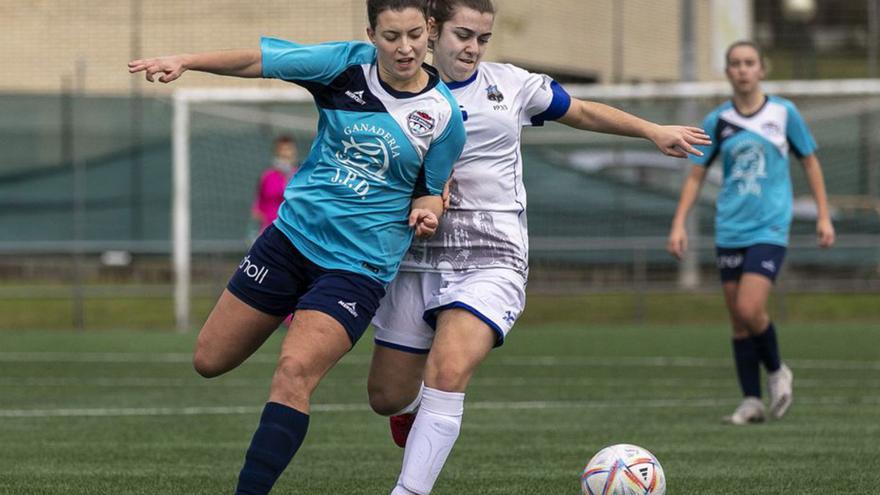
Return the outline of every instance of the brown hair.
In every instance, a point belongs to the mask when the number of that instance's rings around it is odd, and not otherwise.
[[[428,19],[428,13],[427,0],[367,0],[367,12],[370,29],[375,29],[378,16],[383,12],[387,10],[401,11],[407,8],[414,8],[422,12],[425,18]]]
[[[732,51],[736,48],[744,46],[751,47],[757,52],[762,69],[766,67],[765,59],[763,51],[759,45],[755,42],[750,40],[740,40],[731,44],[727,49],[725,55],[725,67],[729,66],[730,60],[730,55]]]
[[[276,149],[281,145],[286,144],[290,144],[297,148],[297,144],[293,136],[285,134],[286,135],[281,135],[276,138],[274,142],[274,145]]]
[[[428,0],[428,16],[434,18],[436,23],[439,28],[453,17],[456,9],[462,7],[469,8],[481,13],[490,13],[494,15],[496,11],[492,0]]]
[[[496,12],[492,0],[428,0],[428,17],[434,19],[438,32],[442,31],[443,24],[451,19],[454,15],[457,8],[469,8],[481,13],[489,13],[494,15]],[[432,51],[434,47],[434,41],[429,39],[428,46]]]

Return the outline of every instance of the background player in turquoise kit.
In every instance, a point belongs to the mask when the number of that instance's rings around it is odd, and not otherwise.
[[[724,420],[735,425],[765,420],[765,407],[761,400],[760,367],[762,363],[767,371],[771,415],[778,419],[786,413],[792,401],[793,373],[781,360],[774,326],[767,313],[766,302],[784,259],[792,216],[792,190],[788,158],[789,150],[800,159],[817,206],[817,232],[819,245],[826,248],[833,244],[835,235],[829,213],[823,176],[816,152],[817,146],[807,126],[794,104],[782,98],[764,95],[759,83],[765,74],[763,56],[758,46],[748,40],[732,44],[726,54],[726,72],[734,92],[733,99],[719,106],[705,118],[704,127],[712,137],[713,145],[702,148],[704,155],[691,157],[695,163],[683,186],[680,201],[673,220],[667,247],[673,255],[680,257],[687,248],[686,217],[697,197],[708,168],[716,157],[721,157],[724,181],[717,200],[716,225],[716,253],[726,302],[733,328],[733,352],[744,401]]]
[[[371,43],[341,42],[308,46],[264,37],[260,49],[217,52],[132,61],[130,72],[145,71],[147,79],[170,83],[188,69],[235,76],[276,78],[302,85],[312,93],[319,111],[318,133],[309,155],[289,185],[277,219],[254,244],[229,283],[200,332],[194,356],[195,369],[204,376],[213,377],[235,368],[255,351],[289,313],[295,315],[283,342],[269,397],[240,473],[237,494],[267,494],[303,441],[308,426],[310,397],[323,375],[343,356],[364,332],[414,235],[432,234],[442,211],[441,191],[463,146],[465,135],[459,108],[433,69],[423,65],[429,35],[424,0],[368,0],[369,32]]]

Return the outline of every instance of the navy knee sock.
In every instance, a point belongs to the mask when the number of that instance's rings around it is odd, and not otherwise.
[[[751,340],[754,342],[758,357],[768,372],[775,372],[780,368],[781,362],[775,328],[772,321],[766,330],[762,334],[751,337]]]
[[[246,454],[244,467],[240,471],[236,495],[261,495],[268,494],[279,476],[289,463],[302,443],[308,427],[309,416],[292,408],[278,403],[268,402],[265,406],[257,429]]]
[[[761,397],[760,382],[760,364],[755,344],[751,338],[738,339],[734,338],[732,342],[737,374],[742,391],[744,396]]]

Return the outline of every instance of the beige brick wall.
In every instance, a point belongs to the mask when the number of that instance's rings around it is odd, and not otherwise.
[[[612,82],[617,74],[622,81],[674,80],[678,78],[680,0],[496,0],[499,11],[488,59],[508,61],[540,69],[566,70],[576,74],[595,75],[603,82]],[[133,6],[137,0],[3,0],[0,4],[0,56],[4,70],[0,72],[0,91],[57,92],[63,76],[74,76],[78,62],[83,66],[87,92],[125,93],[137,82],[125,70],[132,53]],[[180,52],[256,46],[260,35],[278,36],[304,42],[344,39],[363,39],[366,22],[364,0],[141,0],[141,53],[147,57]],[[173,86],[268,86],[280,84],[272,81],[239,80],[192,73]],[[699,47],[708,47],[708,2],[697,1]],[[698,69],[703,78],[711,77],[708,50],[698,50]],[[148,93],[169,91],[174,88],[148,84],[144,88]],[[615,46],[622,41],[622,57],[615,62]]]

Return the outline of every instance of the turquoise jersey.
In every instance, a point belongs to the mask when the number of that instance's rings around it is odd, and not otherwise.
[[[697,147],[705,153],[703,157],[690,156],[698,165],[709,166],[716,157],[720,156],[723,169],[723,183],[717,199],[716,222],[716,246],[735,249],[760,243],[787,246],[792,213],[792,187],[789,169],[789,150],[801,159],[812,154],[818,149],[808,127],[793,103],[780,97],[769,96],[762,107],[752,115],[741,115],[730,100],[709,113],[702,125],[712,139],[713,145]]]
[[[387,285],[395,275],[401,261],[412,240],[413,232],[407,223],[413,197],[421,195],[439,195],[466,140],[460,109],[449,91],[429,65],[430,83],[419,93],[399,92],[382,82],[377,75],[376,50],[371,44],[360,42],[339,42],[314,45],[302,45],[278,39],[263,38],[261,44],[263,77],[276,78],[300,85],[313,95],[319,114],[317,134],[307,157],[287,187],[275,224],[308,259],[326,269],[360,273]]]

